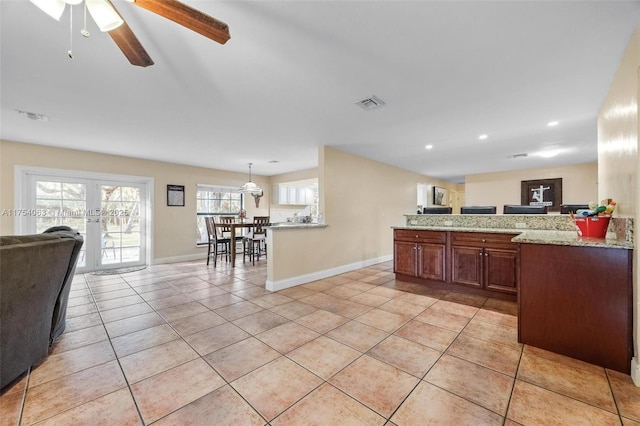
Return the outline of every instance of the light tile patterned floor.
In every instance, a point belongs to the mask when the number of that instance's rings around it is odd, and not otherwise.
[[[171,425],[383,425],[466,424],[545,425],[553,424],[640,425],[640,388],[633,386],[630,376],[517,343],[516,303],[433,290],[395,280],[389,262],[274,293],[263,289],[267,265],[263,261],[254,266],[208,268],[203,262],[154,266],[138,272],[112,276],[77,275],[70,295],[67,330],[56,342],[47,360],[0,395],[0,425],[135,425],[146,424]]]

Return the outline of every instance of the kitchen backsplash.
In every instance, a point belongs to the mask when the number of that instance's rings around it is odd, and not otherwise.
[[[295,217],[300,217],[309,216],[311,208],[309,205],[305,208],[292,209],[290,208],[275,208],[272,206],[270,210],[270,222],[275,223],[288,222],[288,219],[292,219]]]

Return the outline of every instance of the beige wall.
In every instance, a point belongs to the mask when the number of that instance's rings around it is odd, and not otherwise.
[[[455,185],[449,184],[385,164],[323,146],[319,153],[319,167],[318,171],[320,198],[320,211],[324,216],[328,228],[301,230],[279,230],[272,233],[272,253],[267,280],[277,283],[300,277],[319,277],[323,273],[382,259],[391,259],[393,248],[391,227],[405,224],[404,214],[413,214],[416,206],[416,183],[436,182],[447,189],[454,189]]]
[[[617,214],[623,217],[635,217],[636,229],[640,221],[640,198],[637,193],[640,188],[640,158],[638,154],[638,137],[640,130],[638,111],[638,101],[640,97],[640,26],[635,32],[630,41],[598,116],[598,148],[600,196],[614,198],[618,203]],[[638,270],[640,252],[636,232],[634,256],[634,337],[635,357],[632,372],[636,385],[640,386],[640,280]]]
[[[584,204],[590,201],[598,201],[598,163],[588,163],[571,166],[523,170],[469,175],[465,177],[465,205],[492,205],[497,207],[498,214],[502,212],[502,207],[506,204],[521,204],[521,181],[552,178],[563,178],[563,204]]]
[[[25,206],[14,206],[14,165],[26,166],[150,177],[154,179],[154,197],[153,216],[154,250],[155,261],[161,262],[193,259],[206,256],[206,248],[196,248],[196,209],[195,192],[197,184],[213,184],[226,186],[239,187],[248,180],[248,173],[238,173],[102,154],[28,144],[0,141],[0,178],[2,183],[0,197],[0,209],[17,209]],[[269,214],[270,187],[268,178],[254,175],[252,180],[266,191],[257,210],[254,201],[250,196],[245,204],[248,216]],[[166,207],[166,184],[184,185],[186,194],[185,207]],[[0,220],[0,234],[14,234],[14,217],[2,216]]]
[[[304,170],[287,173],[276,175],[270,177],[270,183],[273,184],[298,181],[318,178],[318,168],[305,169]]]

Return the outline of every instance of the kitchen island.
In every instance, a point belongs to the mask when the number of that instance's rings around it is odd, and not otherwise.
[[[633,220],[612,218],[610,231],[605,239],[579,237],[570,218],[563,216],[519,216],[500,215],[467,217],[455,215],[435,218],[428,215],[407,215],[407,226],[394,228],[394,270],[397,279],[419,283],[429,287],[470,293],[518,301],[518,338],[521,342],[629,374],[633,354],[632,337],[632,299]]]

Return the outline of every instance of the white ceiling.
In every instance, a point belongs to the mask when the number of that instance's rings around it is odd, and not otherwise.
[[[156,63],[144,69],[130,65],[107,34],[100,33],[91,19],[87,27],[93,36],[85,40],[78,32],[82,27],[82,7],[74,7],[73,59],[69,59],[69,10],[58,23],[26,0],[1,0],[1,139],[72,148],[235,171],[247,171],[247,162],[254,162],[253,173],[268,176],[317,166],[317,146],[326,145],[452,182],[462,182],[465,174],[575,164],[597,160],[596,116],[628,42],[640,19],[640,1],[194,1],[184,2],[229,24],[231,39],[223,46],[125,1],[113,1]],[[506,159],[511,154],[532,153],[551,148],[563,150],[557,157]],[[354,103],[375,94],[387,103],[381,108],[366,112]],[[49,122],[31,120],[15,110],[47,114]],[[555,128],[546,126],[552,119],[560,122]],[[477,138],[483,132],[490,136],[482,142]]]

